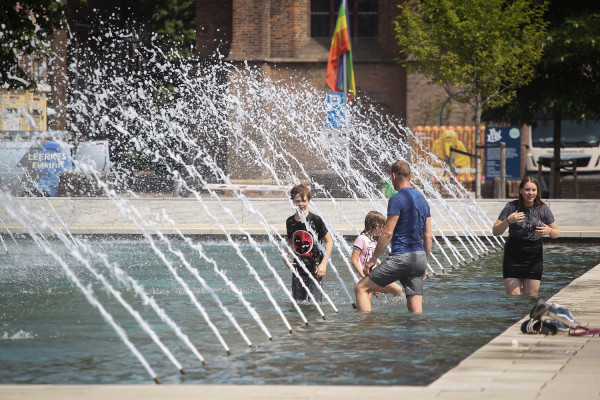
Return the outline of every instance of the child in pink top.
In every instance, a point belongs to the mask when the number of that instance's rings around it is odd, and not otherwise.
[[[356,239],[353,245],[353,249],[351,258],[352,264],[356,274],[354,278],[356,284],[369,273],[364,270],[365,263],[370,260],[377,244],[376,236],[380,235],[387,219],[380,213],[376,211],[370,211],[365,218],[365,225],[364,229]],[[395,282],[385,287],[385,292],[398,296],[402,294],[402,290],[399,284]]]

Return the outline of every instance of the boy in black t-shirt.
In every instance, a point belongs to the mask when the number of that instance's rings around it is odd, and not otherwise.
[[[299,265],[294,257],[288,257],[286,261],[297,270],[302,280],[317,302],[322,301],[322,293],[316,285],[322,285],[322,279],[326,272],[328,260],[331,256],[333,241],[322,219],[318,216],[308,211],[308,206],[311,199],[311,192],[307,186],[301,184],[293,187],[290,192],[290,196],[297,210],[295,214],[289,217],[286,221],[287,237],[288,245],[293,251],[296,257],[300,260],[315,279],[317,284],[310,278],[305,270]],[[306,300],[308,295],[297,276],[293,273],[292,280],[292,294],[294,299],[298,301]],[[325,242],[325,255],[320,247],[318,242]]]

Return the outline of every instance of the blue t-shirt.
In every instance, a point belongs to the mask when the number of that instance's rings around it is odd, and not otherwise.
[[[387,211],[388,215],[398,215],[399,219],[395,227],[391,241],[391,254],[401,254],[416,251],[424,251],[423,240],[423,233],[425,228],[426,220],[430,216],[430,208],[425,198],[415,189],[411,187],[406,187],[401,189],[389,199]]]

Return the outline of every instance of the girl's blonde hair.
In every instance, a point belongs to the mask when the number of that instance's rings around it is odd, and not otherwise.
[[[369,233],[379,226],[384,226],[386,221],[385,216],[380,213],[376,211],[370,211],[365,217],[364,227],[363,234]]]

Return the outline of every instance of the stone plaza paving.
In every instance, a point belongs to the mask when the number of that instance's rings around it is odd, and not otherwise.
[[[253,198],[248,204],[233,198],[212,199],[204,197],[201,202],[194,198],[179,198],[147,197],[143,198],[127,198],[128,205],[134,207],[146,220],[153,220],[164,212],[174,221],[181,232],[187,235],[224,235],[225,231],[239,235],[242,231],[251,235],[260,235],[265,233],[264,223],[271,225],[281,234],[285,234],[285,219],[294,212],[291,202],[286,198]],[[69,227],[69,231],[74,234],[140,234],[143,230],[132,222],[115,201],[101,197],[59,198],[14,198],[15,203],[33,210],[44,210],[50,218]],[[462,235],[466,224],[477,235],[491,235],[492,225],[508,200],[485,200],[477,200],[478,210],[471,204],[466,204],[459,200],[448,200],[441,206],[438,201],[430,200],[433,221],[437,222],[439,230],[433,229],[436,236],[442,233],[447,236]],[[561,239],[581,239],[600,240],[600,200],[544,200],[550,206],[561,231]],[[367,199],[312,199],[311,210],[324,217],[340,234],[354,236],[362,230],[366,211],[378,209],[385,213],[386,201],[382,199],[371,200]],[[0,233],[7,233],[8,229],[14,233],[25,232],[20,225],[0,206]],[[159,224],[157,229],[166,234],[176,233],[173,227],[166,224]],[[444,211],[447,206],[456,214],[450,219]]]

